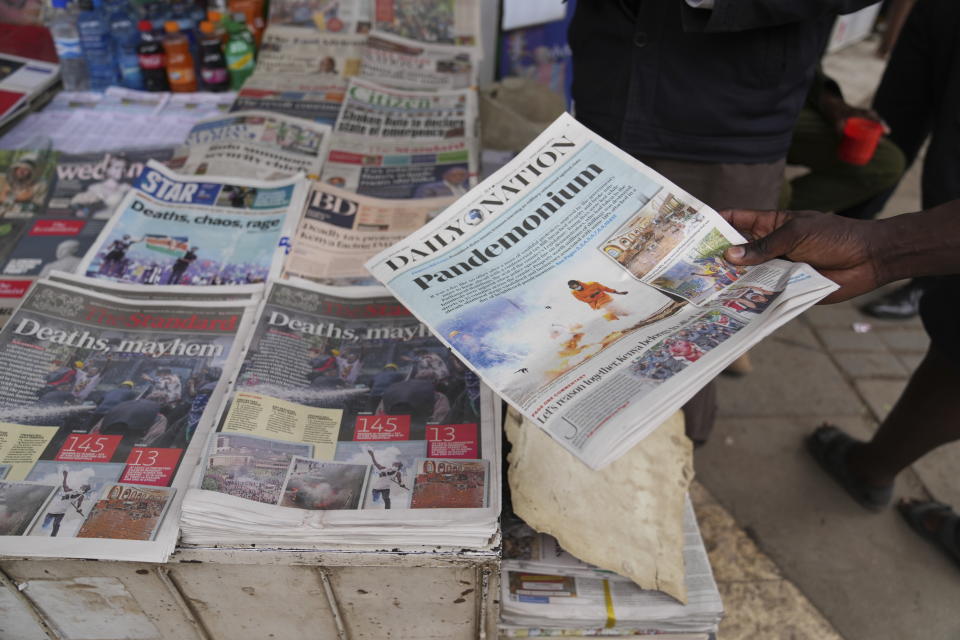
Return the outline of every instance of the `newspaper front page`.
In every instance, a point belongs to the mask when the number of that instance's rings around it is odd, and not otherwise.
[[[272,0],[269,9],[269,24],[274,25],[283,25],[303,27],[329,33],[367,33],[371,26],[370,18],[371,0]]]
[[[303,208],[308,187],[303,177],[273,181],[180,175],[151,160],[79,266],[77,272],[92,278],[135,284],[192,286],[258,283],[279,275],[289,237]]]
[[[255,71],[245,82],[232,106],[230,111],[259,110],[305,119],[332,126],[335,122],[344,98],[346,83],[338,78],[333,79],[300,73],[268,73]]]
[[[481,12],[480,0],[373,0],[373,27],[377,30],[428,43],[445,43],[463,45],[478,45],[481,41]]]
[[[386,88],[364,80],[352,79],[335,126],[329,154],[323,170],[322,182],[373,197],[399,199],[412,199],[457,196],[467,193],[477,173],[476,130],[476,97],[473,89],[430,93]]]
[[[381,287],[325,287],[296,279],[271,283],[260,307],[237,381],[223,404],[216,433],[212,434],[200,488],[220,495],[223,503],[268,516],[280,507],[337,513],[323,518],[324,524],[420,521],[423,510],[443,510],[434,518],[470,520],[477,510],[499,509],[499,497],[490,490],[497,451],[494,417],[481,400],[481,382]]]
[[[320,182],[314,182],[302,217],[292,239],[292,246],[284,266],[284,273],[324,284],[337,285],[363,285],[378,284],[362,266],[368,259],[403,239],[410,233],[421,227],[452,202],[453,197],[406,200],[390,200],[374,198],[339,189]]]
[[[240,339],[252,314],[254,301],[166,301],[136,300],[42,279],[36,283],[0,334],[0,554],[164,562],[176,544],[178,509],[212,422],[226,383],[223,373],[237,365]]]
[[[266,111],[243,111],[199,122],[193,127],[185,142],[168,162],[169,166],[187,174],[227,176],[265,180],[286,178],[302,172],[311,178],[318,178],[330,139],[330,126]]]
[[[721,258],[726,246],[744,241],[718,214],[564,114],[512,161],[422,229],[368,262],[366,267],[508,401],[588,465],[597,468],[613,460],[646,435],[747,348],[837,287],[806,265],[778,261],[738,270]]]
[[[407,89],[440,90],[461,89],[476,85],[479,50],[473,47],[431,44],[416,41],[385,33],[371,33],[363,47],[360,77],[387,87]]]
[[[310,74],[319,78],[344,79],[358,74],[360,68],[362,53],[362,47],[366,39],[366,35],[349,35],[325,33],[313,29],[272,24],[265,30],[257,60],[256,73],[289,73]]]

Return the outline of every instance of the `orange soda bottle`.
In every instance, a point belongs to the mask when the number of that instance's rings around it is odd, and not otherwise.
[[[193,57],[190,52],[189,42],[186,36],[180,32],[179,27],[176,21],[167,21],[164,25],[166,36],[163,42],[163,46],[167,60],[167,75],[172,92],[197,92],[197,81]]]

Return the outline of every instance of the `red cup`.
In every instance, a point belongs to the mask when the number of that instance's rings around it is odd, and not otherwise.
[[[843,131],[843,135],[837,152],[839,160],[854,165],[866,165],[874,155],[879,139],[883,134],[883,125],[879,122],[870,119],[858,117],[851,117],[846,120]]]

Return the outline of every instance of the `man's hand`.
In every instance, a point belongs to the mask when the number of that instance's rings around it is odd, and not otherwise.
[[[809,211],[792,212],[785,211],[724,210],[719,214],[752,242],[747,244],[728,248],[723,256],[732,264],[740,266],[756,265],[778,257],[809,264],[823,275],[840,285],[839,289],[823,300],[824,303],[836,303],[862,294],[886,283],[878,267],[878,257],[874,248],[876,223]]]
[[[839,96],[825,90],[820,100],[819,110],[823,117],[835,127],[838,135],[842,136],[846,121],[852,117],[863,118],[877,122],[883,125],[884,135],[889,135],[890,129],[877,112],[871,109],[855,107],[847,103]]]

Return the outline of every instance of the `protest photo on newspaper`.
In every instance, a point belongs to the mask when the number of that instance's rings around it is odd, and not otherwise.
[[[408,89],[437,90],[462,89],[476,85],[477,66],[480,58],[480,49],[473,47],[425,43],[386,33],[373,32],[369,35],[362,50],[362,62],[359,77],[389,87]]]
[[[445,43],[463,45],[475,45],[480,43],[481,13],[480,0],[373,0],[373,29],[428,43]]]
[[[237,364],[243,334],[256,304],[254,299],[226,301],[133,299],[125,297],[122,286],[103,285],[96,290],[42,279],[33,286],[0,334],[0,464],[5,465],[0,491],[0,554],[162,561],[175,549],[179,507],[220,403],[228,372]]]
[[[370,14],[371,0],[272,0],[269,6],[269,24],[274,25],[286,25],[306,27],[322,32],[337,33],[367,33],[370,29]]]
[[[187,177],[151,160],[79,266],[77,272],[92,278],[135,284],[192,286],[254,284],[279,275],[289,237],[303,208],[308,188],[303,176],[273,181],[205,176]]]
[[[301,173],[310,178],[318,178],[330,140],[331,126],[266,111],[243,111],[201,121],[194,125],[182,146],[178,149],[166,164],[181,173],[199,175],[213,175],[266,180],[285,178]]]
[[[837,286],[804,264],[776,261],[746,269],[733,267],[722,258],[725,247],[745,241],[716,212],[564,114],[514,159],[424,227],[368,262],[366,267],[497,392],[590,467],[603,467],[645,436],[751,345],[834,290]]]
[[[210,505],[216,492],[220,504],[235,505],[260,518],[268,533],[272,515],[286,519],[282,508],[334,512],[324,518],[325,524],[369,522],[426,522],[420,512],[440,509],[449,514],[432,518],[457,519],[459,510],[497,509],[463,519],[493,516],[498,512],[498,489],[490,475],[497,466],[496,426],[490,403],[481,402],[481,381],[382,287],[326,287],[297,279],[272,282],[258,312],[237,380],[224,402],[199,485],[206,497],[191,491],[190,504],[197,498]]]
[[[284,264],[284,275],[304,278],[321,284],[338,285],[380,285],[362,266],[368,259],[395,244],[426,223],[453,202],[453,197],[402,200],[373,198],[347,191],[319,182],[313,182],[307,204],[291,242],[291,249]]]

